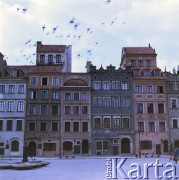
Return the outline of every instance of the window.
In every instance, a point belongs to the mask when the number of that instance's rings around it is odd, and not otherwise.
[[[108,141],[103,141],[103,150],[108,150]]]
[[[36,105],[30,105],[29,108],[29,114],[31,115],[35,115],[36,113]]]
[[[102,127],[101,120],[100,118],[95,118],[94,121],[94,128],[101,128]]]
[[[112,107],[119,107],[119,98],[117,97],[113,97],[112,100]]]
[[[40,131],[46,131],[47,129],[46,130],[47,126],[46,122],[41,122],[40,125]]]
[[[13,125],[12,127],[13,124],[13,121],[11,120],[7,120],[7,125],[6,130],[8,131],[12,131],[13,129],[12,130]]]
[[[143,113],[143,103],[137,103],[137,112],[138,114]]]
[[[44,148],[43,150],[46,151],[56,151],[56,143],[44,143],[43,149]]]
[[[110,83],[108,82],[103,82],[103,89],[105,90],[109,90],[110,88]]]
[[[120,117],[116,118],[113,118],[113,128],[121,128],[121,121]]]
[[[149,132],[155,132],[155,126],[154,122],[149,122]]]
[[[131,60],[131,66],[134,67],[136,66],[136,60]]]
[[[174,85],[173,84],[169,84],[169,90],[174,90]]]
[[[73,106],[73,114],[79,114],[79,106]]]
[[[11,151],[16,152],[20,151],[19,150],[19,141],[15,140],[14,139],[11,143]]]
[[[52,115],[58,115],[58,105],[52,105]]]
[[[48,85],[48,78],[46,77],[42,77],[42,85]]]
[[[173,119],[173,128],[179,128],[178,121],[177,119]]]
[[[82,93],[81,97],[82,95],[82,100],[88,100],[88,94],[86,93]]]
[[[146,93],[153,93],[153,87],[151,86],[146,86]]]
[[[65,100],[71,100],[71,93],[65,93]]]
[[[70,132],[70,122],[65,122],[65,132]]]
[[[16,131],[22,131],[22,120],[17,120],[16,125]]]
[[[102,150],[102,142],[96,142],[96,149],[98,150]]]
[[[140,145],[141,149],[152,149],[152,141],[140,141]]]
[[[171,108],[177,108],[177,99],[171,99]]]
[[[48,99],[48,91],[46,90],[42,90],[41,93],[41,99]]]
[[[101,105],[101,98],[95,97],[94,97],[93,101],[93,105],[96,107],[100,107]]]
[[[101,84],[100,82],[93,82],[93,89],[97,90],[101,89],[101,86],[100,88]]]
[[[129,107],[130,107],[130,98],[122,98],[122,107],[126,107],[124,108]]]
[[[3,112],[5,108],[5,104],[4,101],[0,101],[0,112]]]
[[[45,63],[45,55],[40,55],[40,63]]]
[[[47,115],[47,105],[41,105],[41,115]]]
[[[71,107],[69,106],[65,106],[65,114],[71,114]]]
[[[8,111],[10,112],[14,111],[14,102],[13,101],[9,101],[8,104]]]
[[[1,94],[5,94],[5,85],[0,85],[0,92]]]
[[[62,60],[61,56],[62,55],[56,55],[56,63],[61,63],[61,58]]]
[[[138,131],[140,132],[144,132],[144,122],[138,122]]]
[[[18,101],[17,106],[17,111],[19,112],[23,112],[24,110],[24,102],[22,101]]]
[[[128,83],[126,82],[122,82],[122,90],[128,90],[129,88]]]
[[[53,55],[48,55],[48,63],[53,63]]]
[[[0,131],[3,131],[3,120],[0,120]]]
[[[52,122],[52,129],[53,133],[54,131],[58,131],[58,122]]]
[[[53,77],[52,82],[53,87],[54,86],[58,86],[59,84],[59,78],[57,77]]]
[[[119,83],[117,82],[112,82],[112,89],[118,90],[119,88]]]
[[[25,92],[25,85],[19,85],[18,88],[18,93],[20,94],[24,94]]]
[[[13,94],[15,93],[15,85],[9,85],[8,93]]]
[[[79,122],[73,122],[73,132],[79,132]]]
[[[74,100],[80,100],[80,99],[79,96],[80,98],[79,93],[74,93]]]
[[[37,91],[35,90],[31,90],[30,93],[30,99],[37,99]]]
[[[165,128],[165,122],[159,122],[159,131],[161,132],[165,132],[166,131]]]
[[[129,128],[130,126],[129,122],[129,118],[125,117],[124,118],[123,116],[122,121],[123,128]]]
[[[28,127],[29,131],[30,132],[35,131],[36,126],[35,122],[29,122],[29,129]]]
[[[147,109],[148,113],[154,113],[153,104],[154,103],[148,103],[147,105]]]
[[[82,106],[82,114],[88,114],[88,107],[86,106]]]
[[[104,128],[108,129],[109,127],[110,129],[111,125],[110,118],[104,118]]]
[[[52,99],[55,100],[59,99],[59,92],[57,91],[53,91],[52,94]]]
[[[108,150],[109,146],[109,145],[108,141],[97,141],[96,144],[96,150]]]
[[[33,85],[37,85],[37,77],[31,77],[31,81],[30,84]]]
[[[163,114],[164,112],[164,104],[163,103],[159,103],[158,106],[158,112],[159,114]]]
[[[151,67],[151,60],[146,60],[146,65],[147,67]]]
[[[151,71],[149,69],[145,69],[144,71],[143,69],[143,75],[146,76],[151,76]]]
[[[142,86],[140,85],[136,85],[136,93],[142,93]]]
[[[159,94],[163,93],[163,86],[157,86],[157,93]]]
[[[88,132],[88,122],[82,122],[82,131],[84,132]]]
[[[103,102],[104,107],[110,107],[110,98],[105,98],[104,97]]]
[[[140,70],[137,69],[133,70],[134,77],[135,76],[140,76],[141,75]]]
[[[141,67],[143,66],[143,60],[138,60],[138,66]]]

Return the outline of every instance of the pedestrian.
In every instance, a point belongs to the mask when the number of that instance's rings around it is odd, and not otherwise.
[[[178,148],[175,148],[174,155],[174,160],[177,164],[179,153],[179,152]]]

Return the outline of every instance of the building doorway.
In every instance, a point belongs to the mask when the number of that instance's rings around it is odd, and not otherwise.
[[[63,142],[63,151],[64,155],[68,155],[72,154],[73,144],[71,141],[67,141]]]
[[[156,154],[161,154],[161,145],[160,144],[156,144]]]
[[[164,144],[164,152],[168,152],[168,141],[166,139],[163,144]]]
[[[130,140],[127,138],[123,138],[121,142],[121,153],[130,153]]]
[[[89,152],[89,145],[88,140],[83,140],[82,145],[82,154],[88,154]]]
[[[178,148],[179,150],[179,140],[176,140],[175,143],[175,148]]]
[[[28,146],[28,156],[32,156],[30,157],[36,156],[36,143],[34,142],[30,142]]]

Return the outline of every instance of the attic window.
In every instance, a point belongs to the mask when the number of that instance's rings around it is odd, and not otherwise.
[[[19,77],[19,73],[20,75],[19,71],[20,70],[13,70],[13,77]]]
[[[56,55],[56,63],[61,63],[62,62],[61,59],[61,55]]]

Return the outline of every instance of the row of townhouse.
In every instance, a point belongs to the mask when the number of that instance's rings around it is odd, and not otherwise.
[[[125,153],[138,155],[145,154],[167,154],[175,147],[179,147],[179,73],[174,71],[173,73],[167,72],[163,72],[157,67],[156,52],[152,47],[123,47],[120,68],[110,65],[105,68],[101,66],[98,70],[89,60],[86,65],[87,73],[75,73],[71,72],[71,46],[59,45],[44,45],[40,42],[37,42],[36,61],[36,65],[30,66],[9,66],[0,52],[0,155],[11,156],[23,156],[23,147],[28,147],[28,152],[29,156],[52,156],[75,155],[117,155]]]

